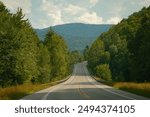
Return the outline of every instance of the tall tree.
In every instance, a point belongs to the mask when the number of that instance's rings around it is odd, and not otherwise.
[[[150,31],[149,33],[150,27],[150,7],[146,8],[144,8],[140,11],[132,14],[128,19],[124,19],[118,24],[112,27],[109,31],[102,34],[92,45],[89,50],[88,55],[89,59],[88,60],[89,66],[94,70],[96,66],[103,63],[105,64],[109,64],[109,65],[112,75],[113,80],[122,81],[137,81],[139,82],[150,81],[149,76],[150,76],[149,72],[150,66],[150,55],[149,57],[150,45],[150,35],[149,37]],[[100,52],[101,49],[97,49],[103,44],[99,43],[96,42],[100,40],[104,43],[105,49],[105,50]],[[100,67],[98,67],[96,71],[97,73],[101,71]],[[109,56],[107,53],[106,55],[107,51],[110,55],[110,59],[108,60]],[[95,45],[95,47],[92,46]]]
[[[51,66],[50,61],[50,57],[49,52],[46,46],[45,46],[41,43],[40,42],[39,47],[38,62],[38,67],[39,65],[38,69],[39,67],[39,76],[37,80],[37,82],[43,83],[51,81],[50,80]]]
[[[63,38],[55,33],[52,29],[50,30],[49,31],[46,36],[44,44],[47,46],[51,60],[52,69],[51,70],[51,78],[56,78],[63,77],[67,75],[69,71],[69,65],[68,50],[67,46]]]
[[[21,9],[18,9],[17,13],[13,14],[9,13],[9,12],[1,2],[0,4],[0,11],[1,9],[0,16],[0,26],[1,24],[0,31],[0,85],[3,86],[18,84],[21,84],[27,81],[30,81],[33,77],[37,77],[38,70],[37,61],[37,48],[38,38],[28,21],[29,20],[24,20],[24,16]]]

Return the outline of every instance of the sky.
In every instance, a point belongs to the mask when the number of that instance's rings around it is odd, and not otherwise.
[[[116,24],[124,18],[126,18],[134,12],[138,11],[144,7],[148,7],[150,4],[150,0],[0,0],[4,3],[11,12],[15,13],[18,7],[22,8],[24,13],[29,20],[31,24],[34,28],[39,28],[39,29],[62,24],[71,23],[76,23],[97,24]]]

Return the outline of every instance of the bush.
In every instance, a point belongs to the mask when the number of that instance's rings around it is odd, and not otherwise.
[[[111,72],[109,68],[109,65],[107,64],[100,64],[102,65],[98,65],[96,68],[96,76],[97,76],[107,81],[110,81],[111,79]]]

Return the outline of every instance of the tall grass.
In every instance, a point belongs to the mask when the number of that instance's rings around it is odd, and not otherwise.
[[[109,82],[105,81],[100,78],[96,77],[94,77],[96,81],[97,80],[99,82],[103,83],[103,84],[111,86],[116,88],[122,90],[133,93],[139,95],[144,96],[150,98],[150,83],[142,83],[128,82],[112,82],[114,81]]]
[[[25,96],[33,93],[40,90],[47,88],[52,86],[63,82],[67,80],[70,76],[69,75],[66,79],[66,77],[62,78],[54,78],[57,79],[48,83],[42,84],[38,84],[26,83],[22,85],[15,86],[4,88],[0,88],[0,100],[16,100],[21,98]]]
[[[126,83],[123,82],[121,83],[114,83],[113,86],[118,89],[119,89],[133,93],[135,93],[135,94],[143,96],[148,97],[150,98],[150,83],[128,83],[124,82]]]
[[[3,100],[14,100],[19,99],[25,96],[33,93],[37,91],[42,89],[47,88],[56,84],[56,83],[39,84],[32,84],[28,83],[30,84],[26,84],[15,86],[4,88],[0,88],[0,99]]]

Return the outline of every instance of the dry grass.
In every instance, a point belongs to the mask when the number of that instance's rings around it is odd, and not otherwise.
[[[150,98],[150,83],[128,83],[124,82],[126,83],[114,83],[113,86],[118,89],[119,89],[133,93],[143,96],[148,97]]]
[[[150,98],[150,83],[142,83],[128,82],[108,82],[104,81],[101,79],[97,77],[94,77],[97,81],[102,83],[116,88],[122,90],[133,93],[139,95],[144,96]]]
[[[21,98],[27,95],[31,94],[35,92],[49,87],[63,82],[67,80],[70,76],[67,76],[69,77],[62,79],[62,77],[60,81],[60,79],[58,79],[55,81],[51,81],[50,83],[42,84],[34,84],[28,83],[21,85],[15,86],[4,88],[0,88],[0,100],[16,100]]]
[[[46,84],[33,84],[35,85],[31,84],[25,84],[17,86],[15,86],[4,88],[0,88],[0,99],[3,100],[14,100],[19,99],[25,96],[33,93],[39,90],[47,88],[56,84],[57,83],[48,83]]]

